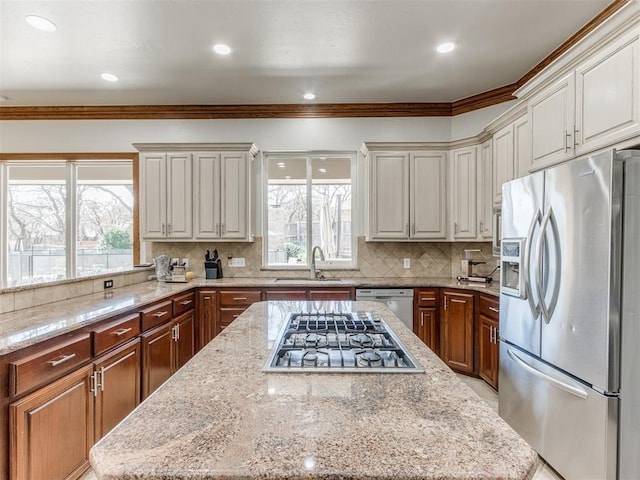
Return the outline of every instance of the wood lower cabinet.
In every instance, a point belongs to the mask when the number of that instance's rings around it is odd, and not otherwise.
[[[215,290],[199,290],[197,296],[197,318],[196,341],[196,351],[200,350],[214,338],[216,334],[215,330],[215,326],[217,311],[217,299]]]
[[[215,335],[219,334],[253,303],[261,301],[262,297],[262,290],[247,289],[245,290],[223,290],[218,292],[218,315],[216,321]]]
[[[479,298],[478,331],[479,331],[478,340],[478,351],[479,375],[494,388],[498,390],[499,364],[499,346],[498,342],[499,336],[498,330],[499,322],[499,304],[497,299],[483,295],[482,294]]]
[[[474,374],[474,294],[444,289],[442,293],[442,333],[441,358],[453,369],[460,372]]]
[[[414,309],[414,332],[435,354],[440,355],[440,327],[438,307],[438,289],[432,288],[430,289],[417,289],[414,293],[415,304]]]
[[[180,368],[195,355],[195,328],[194,313],[193,310],[180,316],[173,321],[174,349],[175,347],[174,362],[174,372]]]
[[[142,375],[142,399],[146,398],[171,376],[173,372],[173,323],[168,323],[147,332],[142,335],[142,358],[143,362]]]
[[[142,399],[146,398],[171,376],[195,354],[195,344],[194,337],[195,333],[194,314],[192,310],[175,319],[142,335]]]
[[[265,301],[307,301],[307,291],[304,289],[288,289],[286,290],[265,290]]]
[[[93,388],[95,399],[95,441],[99,440],[133,410],[140,402],[140,383],[141,349],[140,339],[136,339],[110,353],[102,356],[94,362],[94,383]]]
[[[348,288],[325,288],[321,289],[309,289],[309,301],[346,301],[354,299],[354,293],[352,289]]]
[[[11,404],[9,409],[11,438],[10,443],[11,458],[10,462],[11,480],[33,480],[77,478],[89,465],[89,451],[94,442],[94,398],[90,390],[90,385],[93,374],[93,365],[87,365]]]

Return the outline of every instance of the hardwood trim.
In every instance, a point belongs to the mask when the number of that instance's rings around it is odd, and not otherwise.
[[[452,102],[452,116],[453,116],[505,102],[518,99],[513,95],[517,88],[517,84],[510,84],[459,100]]]
[[[244,105],[112,105],[94,106],[46,106],[0,107],[0,120],[57,120],[80,119],[84,120],[101,119],[251,119],[270,118],[314,118],[381,117],[444,116],[451,116],[451,103],[341,103],[339,104],[266,104]]]
[[[346,103],[324,104],[272,104],[240,105],[112,105],[88,106],[0,106],[0,120],[94,120],[115,119],[120,120],[131,119],[135,120],[152,119],[252,119],[275,118],[352,118],[375,117],[426,117],[453,116],[494,105],[515,99],[514,92],[619,10],[633,0],[614,0],[607,7],[513,84],[507,85],[451,102],[417,103]]]
[[[139,155],[137,152],[132,160],[133,172],[132,170],[133,179],[133,183],[132,187],[134,204],[133,205],[133,237],[132,241],[133,249],[133,264],[135,265],[140,264],[140,252],[141,246],[140,242],[139,219],[139,209],[140,205],[139,198]]]

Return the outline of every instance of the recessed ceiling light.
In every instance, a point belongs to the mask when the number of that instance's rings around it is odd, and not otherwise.
[[[287,180],[289,180],[293,177],[289,176],[286,176],[284,178]]]
[[[285,168],[285,163],[283,162],[278,162],[277,165],[280,168]]]
[[[213,50],[217,53],[221,55],[227,55],[231,53],[231,49],[228,45],[224,44],[218,44],[214,45]]]
[[[325,168],[319,168],[319,172],[322,173],[326,173],[327,171],[327,169]]]
[[[438,44],[437,51],[440,53],[447,53],[453,51],[456,47],[455,43],[451,42],[447,42],[439,45]]]
[[[105,72],[104,72],[100,74],[100,75],[103,80],[111,82],[115,82],[119,81],[119,77],[111,73]]]
[[[315,94],[308,92],[303,95],[303,98],[306,100],[312,100],[316,98]]]
[[[44,31],[51,32],[55,31],[57,27],[52,21],[40,16],[32,15],[26,15],[25,20],[28,24],[34,28]]]

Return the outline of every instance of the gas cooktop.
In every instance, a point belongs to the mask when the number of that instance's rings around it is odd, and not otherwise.
[[[325,372],[420,373],[425,372],[408,352],[386,323],[378,314],[369,312],[308,312],[308,313],[291,313],[278,336],[263,371],[270,372]]]

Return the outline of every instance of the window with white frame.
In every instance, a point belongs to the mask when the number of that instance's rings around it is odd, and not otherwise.
[[[4,219],[0,243],[5,261],[0,284],[7,287],[106,273],[133,265],[133,167],[131,161],[97,162],[93,161],[57,162],[41,162],[21,161],[1,163],[4,198],[2,200]]]
[[[355,153],[265,153],[264,167],[266,182],[266,205],[264,263],[266,267],[309,268],[313,246],[318,246],[323,250],[326,264],[336,268],[346,268],[354,266],[355,238],[353,231],[353,216]]]

